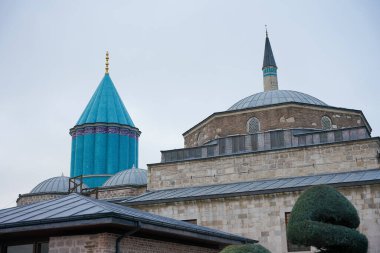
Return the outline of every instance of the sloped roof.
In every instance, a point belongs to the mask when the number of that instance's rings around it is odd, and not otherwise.
[[[140,186],[147,185],[147,171],[143,169],[140,169],[132,167],[134,168],[124,170],[117,173],[109,178],[103,185],[103,187],[108,187],[121,185]]]
[[[126,221],[139,221],[143,229],[144,225],[152,225],[176,230],[177,232],[184,231],[196,233],[197,237],[202,235],[225,239],[237,242],[255,241],[249,239],[213,229],[192,224],[186,222],[164,217],[135,209],[90,198],[74,193],[64,197],[52,200],[40,202],[34,204],[0,210],[0,236],[3,229],[16,227],[22,227],[40,224],[52,224],[56,222],[70,221],[83,219],[107,217],[115,217],[120,218]],[[152,229],[152,226],[147,226],[147,229]],[[9,233],[9,229],[5,232]]]
[[[272,50],[270,42],[268,36],[266,37],[265,46],[264,57],[263,64],[263,68],[271,66],[273,67],[277,67],[276,64]]]
[[[359,171],[307,176],[254,181],[204,186],[181,188],[168,189],[149,192],[139,196],[119,202],[128,205],[133,205],[157,203],[169,202],[185,200],[190,200],[206,198],[214,198],[234,196],[245,195],[250,194],[250,195],[289,191],[292,191],[306,188],[310,186],[324,184],[342,186],[340,185],[345,185],[373,183],[380,183],[380,169],[374,169],[376,170]]]
[[[109,74],[105,74],[103,78],[88,104],[83,112],[76,125],[80,125],[88,123],[114,123],[127,125],[135,127],[133,122],[124,105],[122,100],[119,95],[111,79]]]

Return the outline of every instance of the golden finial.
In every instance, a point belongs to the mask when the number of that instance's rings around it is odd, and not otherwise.
[[[106,60],[105,67],[106,65],[105,69],[105,73],[108,74],[109,72],[109,53],[110,52],[106,51]]]

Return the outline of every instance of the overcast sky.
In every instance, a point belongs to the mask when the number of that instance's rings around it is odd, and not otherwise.
[[[42,180],[63,174],[69,175],[71,139],[68,130],[74,126],[104,74],[104,59],[106,50],[110,51],[110,74],[135,124],[142,132],[140,139],[140,167],[146,168],[146,164],[160,162],[160,150],[183,148],[182,133],[214,112],[225,110],[240,99],[263,90],[261,69],[263,56],[266,23],[277,65],[280,89],[296,90],[315,96],[329,105],[362,110],[373,129],[372,136],[380,136],[379,98],[380,20],[380,2],[375,0],[275,1],[204,1],[140,1],[30,1],[0,0],[0,208],[14,206],[18,193],[27,193]]]

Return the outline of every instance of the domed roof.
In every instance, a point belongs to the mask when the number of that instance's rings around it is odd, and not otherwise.
[[[57,192],[68,193],[69,189],[69,177],[61,176],[59,177],[55,177],[45,180],[32,189],[30,193],[42,193]],[[83,188],[88,188],[87,186],[83,184]],[[76,181],[78,184],[80,183],[77,179]]]
[[[114,123],[123,124],[135,127],[133,122],[124,105],[110,77],[107,72],[102,80],[99,85],[78,121],[76,125],[80,125],[88,123]]]
[[[129,169],[127,169],[119,172],[114,175],[107,180],[103,185],[103,187],[107,187],[121,185],[125,185],[142,186],[147,184],[147,171],[143,169],[133,168]]]
[[[315,105],[321,105],[326,106],[327,104],[320,100],[314,97],[307,94],[295,91],[287,90],[272,90],[258,93],[247,97],[239,101],[229,108],[228,111],[235,110],[258,107],[263,106],[283,103],[290,102],[294,102]]]

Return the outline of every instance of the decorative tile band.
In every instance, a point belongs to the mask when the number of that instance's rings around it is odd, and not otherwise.
[[[136,131],[130,129],[113,126],[89,126],[82,128],[78,128],[78,129],[72,132],[72,137],[74,138],[78,136],[82,136],[92,134],[116,134],[124,136],[128,136],[132,138],[138,138],[138,133],[137,135]]]

